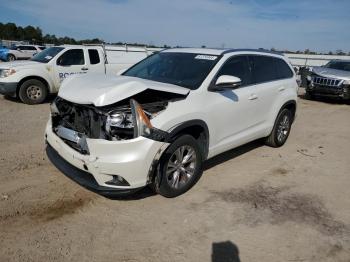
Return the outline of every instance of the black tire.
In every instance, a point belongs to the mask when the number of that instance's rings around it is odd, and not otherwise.
[[[31,79],[22,83],[19,89],[18,94],[18,95],[20,99],[23,103],[32,105],[35,104],[39,104],[43,102],[46,98],[48,94],[48,93],[47,89],[45,85],[42,81],[35,79]]]
[[[16,59],[16,58],[13,54],[9,54],[7,58],[8,63],[9,62],[17,60]]]
[[[267,145],[273,147],[281,147],[286,141],[287,140],[290,133],[292,121],[293,121],[293,116],[291,111],[285,108],[279,112],[279,113],[277,117],[272,131],[270,135],[266,138],[265,143]]]
[[[156,171],[156,175],[152,187],[157,193],[165,197],[170,198],[178,196],[184,193],[194,186],[201,176],[203,172],[202,166],[203,158],[200,148],[196,140],[191,135],[183,135],[176,139],[163,154],[160,160]],[[177,158],[177,153],[182,151],[184,153],[182,154],[183,160],[192,153],[192,157],[188,158],[189,162],[182,161],[183,165],[173,160]],[[174,169],[174,173],[170,171]]]

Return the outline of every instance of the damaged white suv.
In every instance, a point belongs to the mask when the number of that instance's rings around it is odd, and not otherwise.
[[[129,69],[120,76],[92,75],[70,78],[64,82],[55,101],[51,104],[51,116],[46,129],[47,153],[52,162],[63,172],[81,185],[105,195],[129,193],[150,184],[160,194],[167,197],[175,197],[187,191],[197,182],[201,175],[203,161],[238,146],[263,137],[267,144],[274,147],[282,146],[287,140],[296,111],[297,87],[294,71],[283,55],[257,50],[243,50],[201,49],[187,48],[185,49],[169,49],[150,56]]]

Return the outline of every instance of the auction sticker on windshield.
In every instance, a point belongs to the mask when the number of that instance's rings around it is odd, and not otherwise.
[[[207,55],[198,55],[194,58],[196,59],[209,60],[216,60],[217,58],[217,56]]]

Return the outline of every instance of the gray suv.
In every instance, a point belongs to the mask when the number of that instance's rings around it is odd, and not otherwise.
[[[319,67],[315,67],[311,68],[310,73],[307,77],[306,94],[307,98],[312,98],[315,96],[324,96],[343,99],[350,100],[350,60],[332,60],[324,66]]]

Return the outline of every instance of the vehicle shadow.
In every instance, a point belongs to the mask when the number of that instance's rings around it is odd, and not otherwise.
[[[305,94],[301,94],[297,96],[304,100],[314,101],[319,102],[328,103],[326,104],[343,105],[350,105],[350,100],[345,100],[334,98],[327,97],[321,96],[315,96],[311,98],[308,98]]]
[[[264,145],[261,140],[261,139],[250,142],[250,143],[241,146],[230,150],[213,157],[204,162],[203,167],[204,171],[214,167],[214,166],[218,165],[235,158],[241,155],[260,147]]]
[[[5,95],[3,97],[4,99],[15,103],[22,104],[24,103],[17,97]],[[52,94],[50,94],[45,100],[45,101],[41,103],[44,104],[48,104],[52,103],[52,102],[56,97],[56,95]],[[35,106],[34,104],[33,106]]]
[[[211,261],[214,262],[240,262],[239,254],[239,250],[238,248],[233,242],[229,241],[224,241],[226,242],[222,242],[214,243],[212,245],[212,252]]]

